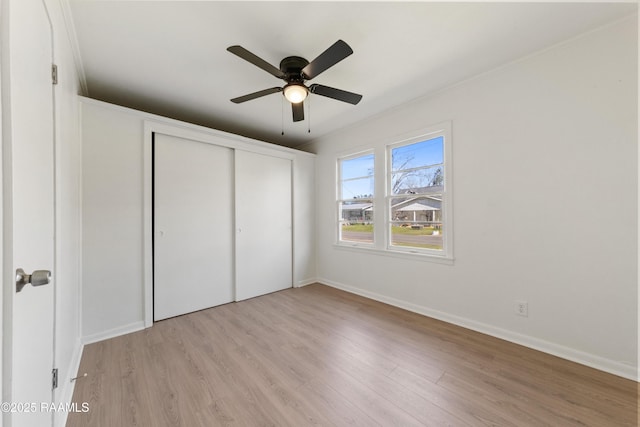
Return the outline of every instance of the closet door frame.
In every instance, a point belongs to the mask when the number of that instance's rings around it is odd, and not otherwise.
[[[272,148],[263,146],[263,142],[253,140],[243,137],[194,125],[188,126],[181,124],[172,125],[145,119],[143,133],[143,247],[144,319],[145,327],[151,327],[153,323],[153,185],[153,134],[155,133],[207,143],[238,150],[242,150],[291,160],[292,164],[295,160],[295,155],[286,148],[276,146]],[[292,208],[295,203],[292,199]]]

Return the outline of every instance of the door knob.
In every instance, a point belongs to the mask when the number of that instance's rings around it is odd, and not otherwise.
[[[50,283],[51,276],[51,272],[47,270],[37,270],[30,274],[26,274],[22,268],[18,268],[16,271],[16,292],[20,292],[26,284],[31,283],[33,287],[45,285]]]

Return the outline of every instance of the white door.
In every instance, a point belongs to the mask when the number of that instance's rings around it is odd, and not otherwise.
[[[155,133],[154,142],[154,320],[159,320],[199,310],[233,301],[233,149]]]
[[[12,427],[30,426],[39,427],[51,425],[53,415],[40,407],[42,403],[52,402],[52,391],[54,299],[54,287],[52,283],[36,287],[29,284],[16,293],[14,272],[20,267],[29,275],[35,270],[52,270],[54,265],[54,157],[53,90],[51,77],[52,55],[52,34],[47,12],[41,0],[12,0],[10,4],[9,76],[3,76],[3,95],[9,101],[2,106],[10,111],[10,121],[3,110],[4,137],[5,159],[3,174],[5,181],[3,198],[9,209],[4,211],[5,233],[3,240],[5,255],[10,262],[6,263],[4,297],[8,299],[9,321],[4,326],[4,344],[10,351],[5,353],[5,366],[9,366],[10,372],[5,371],[3,401],[13,405],[4,416],[10,418]]]
[[[235,155],[236,197],[236,300],[238,301],[292,287],[292,217],[291,160],[238,150]]]

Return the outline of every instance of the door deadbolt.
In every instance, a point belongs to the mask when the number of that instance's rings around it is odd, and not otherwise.
[[[31,283],[33,287],[45,285],[50,283],[51,276],[51,272],[47,270],[37,270],[30,274],[26,274],[22,268],[18,268],[16,271],[16,292],[20,292],[26,284]]]

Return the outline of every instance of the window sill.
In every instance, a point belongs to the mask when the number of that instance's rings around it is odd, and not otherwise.
[[[404,251],[397,251],[374,248],[373,246],[365,246],[361,244],[350,244],[341,242],[332,244],[336,249],[362,253],[368,253],[375,255],[398,258],[402,259],[429,262],[447,265],[454,265],[454,258],[451,257],[434,255],[423,253],[415,253]]]

